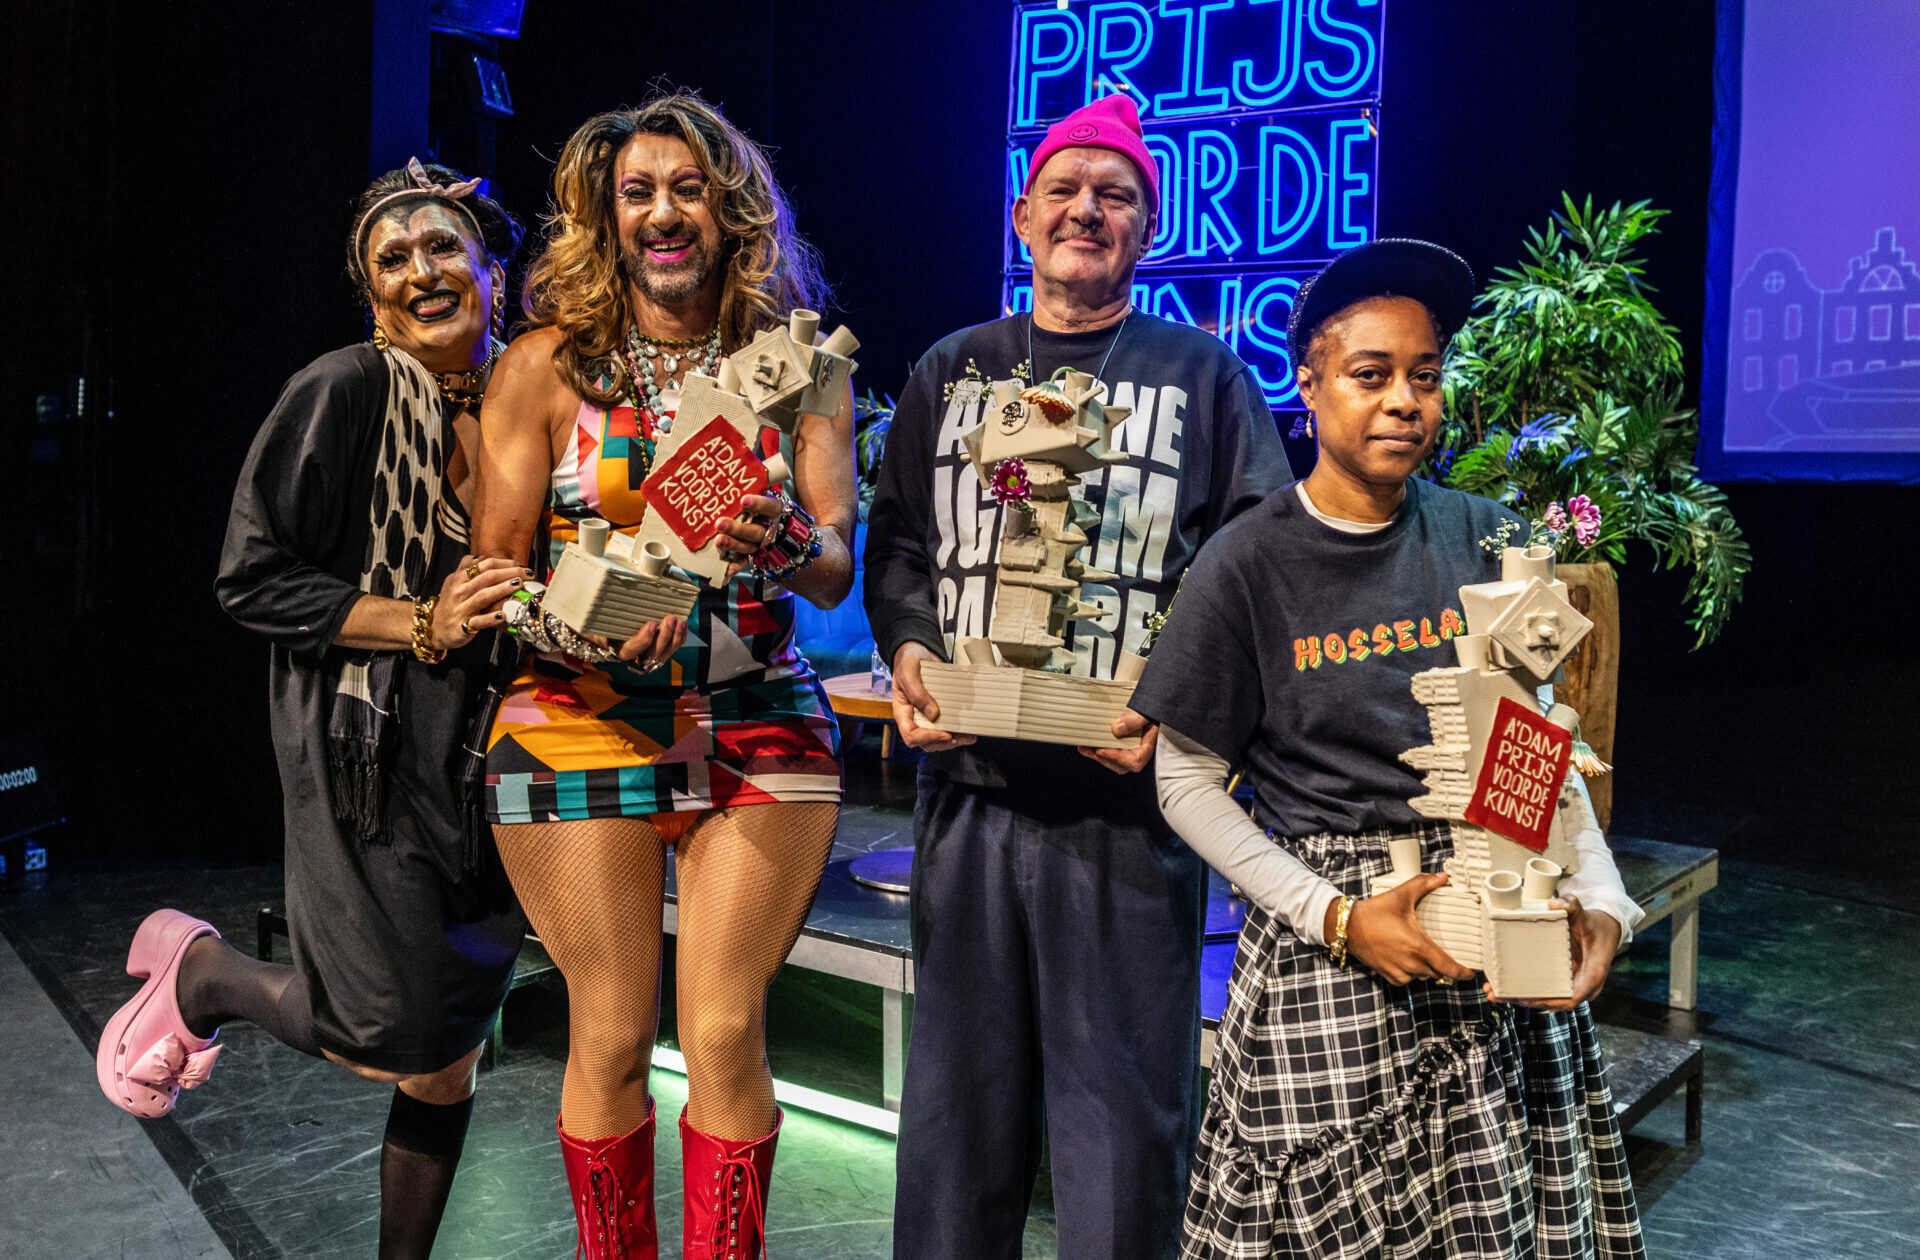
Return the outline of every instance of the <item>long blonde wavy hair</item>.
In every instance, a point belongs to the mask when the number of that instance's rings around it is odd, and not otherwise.
[[[723,352],[734,352],[761,329],[783,322],[794,306],[819,309],[829,296],[815,251],[796,231],[789,203],[776,184],[764,151],[695,93],[680,91],[654,97],[639,107],[608,111],[590,119],[569,138],[555,168],[552,211],[544,221],[545,243],[525,278],[523,303],[532,327],[556,326],[564,333],[552,357],[556,367],[583,398],[608,406],[623,397],[626,373],[619,354],[631,310],[614,215],[613,171],[616,155],[636,133],[682,138],[706,178],[709,200],[722,235],[723,286],[718,318]]]

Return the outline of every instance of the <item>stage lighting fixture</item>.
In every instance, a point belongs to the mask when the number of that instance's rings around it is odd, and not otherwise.
[[[518,38],[524,9],[524,0],[428,0],[428,21],[432,30],[473,35]]]
[[[506,73],[501,63],[475,52],[470,57],[472,77],[468,84],[474,108],[482,113],[495,117],[511,117],[514,111]]]

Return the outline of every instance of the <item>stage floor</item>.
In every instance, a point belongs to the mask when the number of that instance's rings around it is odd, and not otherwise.
[[[112,868],[68,863],[52,845],[52,870],[0,895],[0,990],[22,1083],[0,1105],[8,1157],[0,1161],[0,1233],[11,1256],[367,1257],[375,1250],[377,1153],[389,1092],[280,1047],[246,1025],[230,1028],[218,1076],[162,1122],[138,1123],[99,1099],[89,1064],[95,1030],[135,986],[121,969],[131,929],[157,903],[201,912],[244,948],[251,945],[255,910],[279,899],[279,867],[152,862]],[[1629,1139],[1651,1255],[1662,1258],[1920,1255],[1920,1088],[1912,1077],[1920,1009],[1920,913],[1867,886],[1834,881],[1814,893],[1790,870],[1727,858],[1701,916],[1700,1009],[1691,1015],[1667,1009],[1667,927],[1655,927],[1621,961],[1599,1013],[1610,1022],[1703,1041],[1707,1056],[1704,1142],[1685,1146],[1679,1097],[1650,1112]],[[552,1126],[565,1038],[565,994],[556,984],[528,986],[509,1002],[504,1061],[483,1077],[468,1149],[436,1254],[445,1257],[551,1257],[571,1254],[572,1224]],[[774,1254],[820,1258],[888,1256],[893,1201],[891,1140],[832,1120],[790,1111],[769,1203]],[[879,990],[789,967],[770,998],[771,1059],[781,1078],[878,1104],[881,1094]],[[862,784],[858,799],[880,802],[843,841],[861,851],[910,834],[910,766],[895,765],[887,781]],[[678,1239],[678,1151],[671,1124],[661,1124],[658,1195],[663,1237]],[[1052,1217],[1043,1166],[1024,1254],[1053,1255]],[[653,1079],[662,1116],[677,1115],[685,1083],[662,1072]],[[674,1044],[671,970],[660,1039]]]

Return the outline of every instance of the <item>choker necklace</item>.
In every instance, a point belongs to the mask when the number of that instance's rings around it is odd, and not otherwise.
[[[498,340],[489,339],[489,354],[481,365],[461,372],[433,373],[444,399],[457,408],[477,409],[483,401],[492,369],[503,348]]]
[[[679,369],[683,360],[689,361],[691,369],[713,376],[720,358],[720,334],[717,325],[703,337],[673,340],[648,337],[631,328],[628,332],[625,358],[628,371],[628,391],[636,410],[647,409],[657,418],[677,408],[677,388],[671,385],[661,386],[656,377],[656,364],[669,377]],[[670,401],[665,396],[669,390],[675,395]]]
[[[669,349],[676,348],[687,348],[697,346],[711,338],[718,326],[707,335],[680,339],[660,338],[638,333],[637,330],[630,330],[630,339],[636,339],[644,345]]]
[[[1104,372],[1117,344],[1126,323],[1135,309],[1130,305],[1117,325],[1114,334],[1098,367],[1093,374],[1095,380],[1105,384]],[[1041,379],[1034,365],[1033,343],[1034,317],[1030,311],[1027,338],[1027,368],[1034,376],[1036,381]]]

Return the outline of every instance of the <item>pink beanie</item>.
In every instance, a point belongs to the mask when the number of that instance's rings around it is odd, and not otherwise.
[[[1097,147],[1112,150],[1130,159],[1139,170],[1146,185],[1149,210],[1157,209],[1159,202],[1159,176],[1156,162],[1144,141],[1136,107],[1132,98],[1125,94],[1115,94],[1089,104],[1055,123],[1033,153],[1023,194],[1030,192],[1034,179],[1050,157],[1060,150],[1072,147]]]

